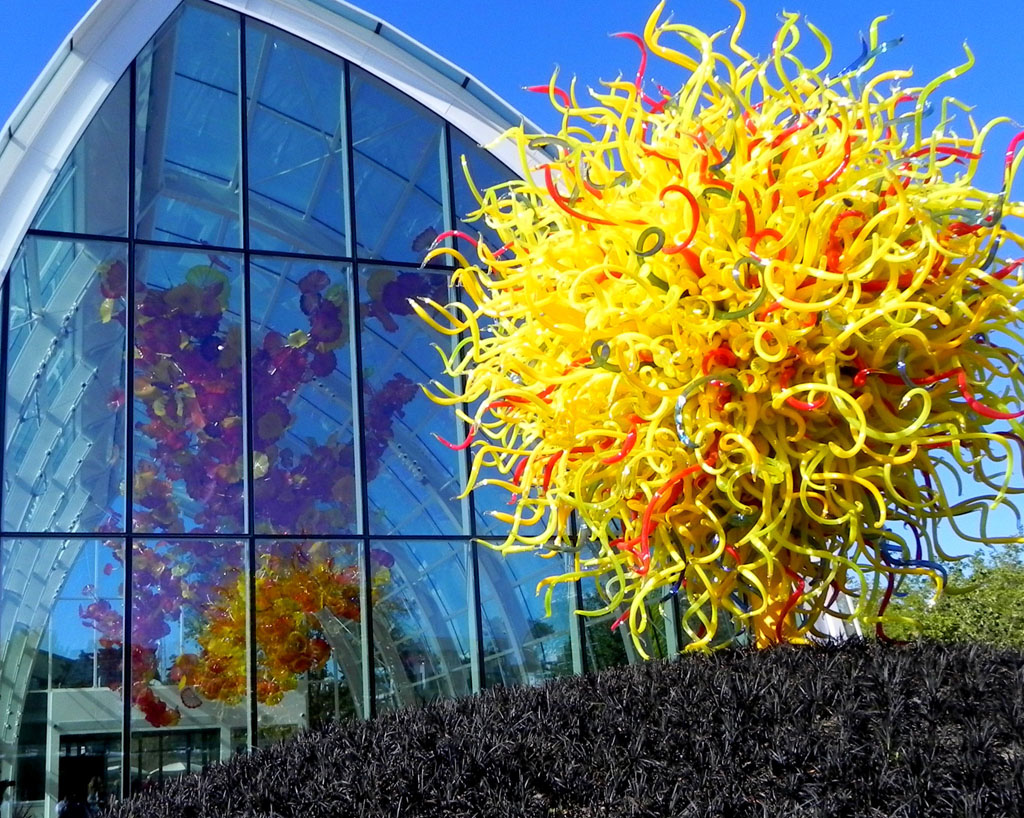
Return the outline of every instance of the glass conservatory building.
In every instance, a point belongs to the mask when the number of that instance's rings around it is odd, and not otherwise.
[[[578,618],[582,590],[556,594],[550,618],[534,589],[551,564],[530,555],[506,559],[478,543],[501,535],[485,511],[507,497],[459,498],[469,456],[436,443],[464,437],[451,409],[431,404],[417,385],[438,377],[437,338],[411,313],[408,298],[453,298],[444,266],[419,267],[426,248],[446,229],[487,230],[459,219],[476,205],[461,167],[463,157],[480,188],[511,177],[517,161],[512,145],[482,149],[519,117],[475,80],[382,22],[333,0],[101,0],[78,26],[0,136],[0,268],[5,271],[0,347],[3,351],[0,519],[0,778],[6,783],[0,817],[50,815],[63,795],[103,799],[146,787],[304,728],[503,684],[527,683],[629,659],[630,647],[601,620]]]

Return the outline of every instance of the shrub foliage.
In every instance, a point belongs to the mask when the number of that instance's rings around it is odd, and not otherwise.
[[[697,816],[879,816],[1018,816],[1024,813],[1024,655],[988,647],[923,643],[895,647],[866,641],[811,647],[780,647],[764,651],[732,650],[616,669],[533,688],[494,689],[469,699],[444,702],[304,734],[113,806],[112,818],[184,818],[366,816],[507,816],[516,818]]]
[[[953,566],[950,571],[950,590],[934,601],[934,587],[928,579],[907,583],[906,593],[894,598],[890,607],[893,622],[885,627],[887,635],[900,639],[919,637],[948,642],[978,642],[1001,648],[1024,651],[1024,547],[1014,546],[993,550],[990,554],[980,550],[963,563]]]

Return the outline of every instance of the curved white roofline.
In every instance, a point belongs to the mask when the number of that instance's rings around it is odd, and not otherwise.
[[[0,279],[5,275],[19,243],[60,168],[116,81],[182,0],[97,0],[59,49],[0,132],[0,195],[5,217],[0,223]],[[282,29],[354,63],[401,90],[454,125],[480,144],[489,144],[511,126],[526,120],[479,81],[385,22],[340,0],[207,0]],[[493,153],[512,169],[520,166],[514,145],[507,141],[493,147]]]

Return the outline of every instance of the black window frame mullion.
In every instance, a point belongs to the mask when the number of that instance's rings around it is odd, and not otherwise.
[[[135,245],[136,231],[136,196],[135,171],[137,140],[137,60],[133,59],[129,68],[128,180],[126,280],[126,331],[124,365],[125,379],[125,429],[123,473],[125,477],[124,559],[122,660],[121,795],[124,799],[131,795],[131,756],[132,742],[131,729],[132,707],[131,691],[133,687],[131,658],[132,652],[132,634],[134,523],[134,364],[136,307],[135,286],[137,262]]]
[[[569,608],[567,625],[569,634],[573,675],[582,675],[587,672],[586,647],[587,634],[584,617],[577,612],[584,608],[582,578],[576,578],[569,583],[567,588]],[[577,515],[574,511],[568,521],[570,541],[578,545],[584,527],[580,522]],[[564,558],[564,570],[568,572],[575,570],[573,554],[565,553]]]
[[[255,602],[257,562],[257,543],[255,535],[254,462],[254,405],[252,359],[252,314],[250,276],[249,174],[248,161],[248,127],[247,16],[238,14],[239,24],[239,98],[238,113],[240,120],[240,211],[243,265],[242,276],[243,302],[242,313],[243,335],[242,374],[244,387],[243,408],[245,435],[244,469],[246,532],[246,629],[247,659],[246,664],[248,746],[251,752],[258,747],[258,663],[257,628]]]
[[[462,512],[470,539],[467,545],[467,581],[470,651],[471,687],[473,693],[479,693],[486,685],[479,555],[478,550],[481,546],[475,541],[478,535],[474,492],[470,492],[463,502]],[[455,196],[454,159],[452,151],[452,125],[445,119],[442,136],[444,144],[442,154],[444,166],[441,175],[444,199],[443,208],[446,219],[446,230],[456,231],[459,217]],[[465,482],[471,473],[473,456],[471,446],[460,452],[462,477]],[[458,300],[459,294],[451,284],[449,275],[448,297],[450,301]],[[469,424],[462,423],[461,428],[464,435],[470,434],[472,430]],[[458,380],[461,387],[465,390],[466,376],[462,374]],[[454,237],[447,240],[449,246],[456,247]],[[462,405],[462,409],[468,412],[469,406]]]
[[[362,324],[360,312],[360,263],[354,259],[350,268],[350,319],[353,374],[351,380],[353,387],[353,441],[356,448],[356,467],[358,478],[358,536],[360,544],[360,634],[363,718],[370,719],[376,715],[376,693],[374,660],[372,565],[369,525],[369,494],[367,481],[365,423],[365,398],[363,385]],[[348,219],[349,249],[353,256],[358,255],[358,241],[356,220],[354,156],[352,145],[353,133],[351,63],[346,59],[343,65],[345,178]]]
[[[62,241],[73,241],[84,242],[91,241],[113,244],[131,245],[136,248],[150,247],[167,250],[179,250],[191,253],[206,253],[239,256],[244,252],[241,248],[236,247],[188,242],[133,238],[130,242],[126,237],[32,228],[26,231],[26,237],[32,236]],[[303,253],[279,250],[259,250],[247,249],[246,254],[254,259],[262,258],[334,263],[339,265],[354,264],[357,260],[354,256],[323,253]],[[362,259],[363,263],[377,267],[387,267],[419,273],[423,268],[419,261],[380,259]],[[434,260],[428,269],[433,272],[454,272],[456,267],[444,259]]]

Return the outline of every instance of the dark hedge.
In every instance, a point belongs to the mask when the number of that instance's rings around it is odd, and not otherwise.
[[[897,647],[853,641],[845,644],[761,651],[733,650],[612,670],[532,688],[496,689],[470,699],[444,702],[305,734],[112,807],[114,818],[191,818],[251,816],[318,818],[322,816],[507,816],[517,818],[597,818],[601,816],[750,816],[756,818],[835,816],[1024,816],[1024,655],[975,646],[916,644]]]

